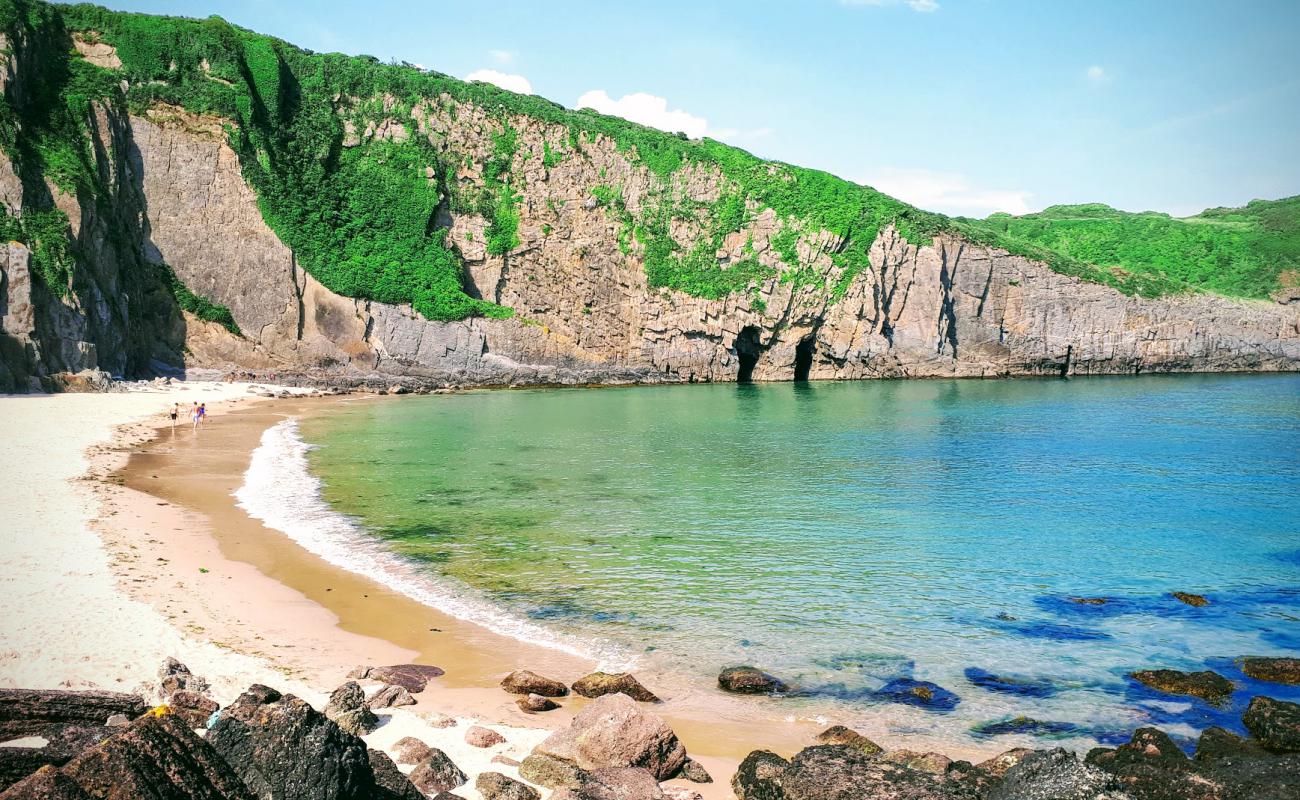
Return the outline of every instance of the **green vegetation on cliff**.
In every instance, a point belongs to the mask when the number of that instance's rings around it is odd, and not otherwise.
[[[451,213],[481,215],[487,254],[508,257],[520,244],[522,164],[535,157],[546,170],[560,167],[602,137],[653,176],[635,215],[623,204],[622,187],[603,182],[588,191],[620,223],[618,247],[626,255],[639,255],[650,284],[713,299],[751,290],[772,277],[817,289],[825,277],[800,260],[800,245],[828,232],[837,238],[829,254],[840,278],[825,289],[835,301],[869,264],[868,252],[880,231],[891,224],[911,244],[927,244],[938,234],[951,233],[1048,263],[1055,270],[1145,296],[1202,289],[1252,297],[1264,296],[1296,265],[1295,202],[1208,213],[1182,221],[1154,214],[1084,213],[1074,206],[1016,218],[998,214],[986,220],[948,219],[826,173],[765,160],[710,139],[691,140],[590,111],[571,111],[547,100],[364,56],[313,53],[213,18],[202,20],[120,13],[88,5],[50,6],[35,0],[0,0],[0,24],[9,32],[24,24],[71,30],[114,46],[122,67],[105,71],[64,53],[49,58],[47,101],[5,111],[0,142],[22,163],[66,186],[96,191],[84,131],[92,99],[120,102],[119,80],[130,82],[125,101],[138,114],[163,103],[228,120],[228,136],[268,223],[314,277],[338,294],[411,305],[424,316],[442,321],[512,312],[467,293],[463,264],[438,209],[445,200]],[[454,116],[469,105],[484,115],[492,146],[481,171],[481,184],[457,179],[460,168],[472,175],[473,154],[456,151],[446,135],[421,130],[411,112],[421,103]],[[770,244],[785,267],[775,273],[746,250],[742,259],[721,265],[716,254],[726,238],[768,208],[781,226]],[[720,196],[708,205],[685,199],[679,187],[699,168],[720,174]],[[516,128],[531,121],[549,125],[538,153],[521,152]],[[369,122],[386,119],[403,129],[359,133]],[[671,234],[684,228],[698,233],[686,243]],[[40,263],[62,264],[56,252]],[[29,131],[14,142],[11,130]]]

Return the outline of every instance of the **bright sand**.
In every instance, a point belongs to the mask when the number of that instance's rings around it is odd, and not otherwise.
[[[473,776],[484,770],[518,774],[493,756],[520,760],[553,728],[563,726],[585,701],[571,697],[559,711],[527,716],[495,684],[511,669],[526,668],[571,682],[597,665],[572,656],[507,638],[444,614],[325,562],[242,512],[232,500],[263,431],[280,420],[340,402],[401,402],[374,398],[266,400],[251,396],[245,384],[188,384],[180,388],[99,395],[0,397],[6,435],[0,445],[0,481],[5,493],[5,529],[0,546],[0,686],[100,688],[153,693],[158,665],[171,654],[211,681],[215,698],[225,704],[254,681],[296,693],[319,707],[354,665],[416,661],[446,669],[410,708],[383,713],[387,723],[366,739],[380,749],[409,734],[445,751],[472,779],[456,792],[474,798]],[[730,798],[729,779],[741,756],[761,746],[791,756],[828,723],[777,719],[756,726],[753,700],[650,684],[667,702],[656,708],[718,782],[690,787],[710,798]],[[162,415],[173,402],[182,402],[182,418],[191,400],[207,401],[211,417],[196,434],[183,421],[173,433]],[[464,730],[476,721],[501,731],[508,742],[486,750],[464,744]],[[956,758],[988,755],[922,740],[891,741],[882,731],[863,730],[887,746],[941,750]],[[456,727],[436,728],[418,716],[430,712],[457,717]]]

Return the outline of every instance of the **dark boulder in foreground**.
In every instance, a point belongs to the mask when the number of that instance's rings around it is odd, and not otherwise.
[[[569,690],[563,682],[547,678],[527,670],[517,670],[506,676],[501,682],[501,686],[505,691],[515,694],[535,694],[545,697],[562,697],[567,695]]]
[[[0,731],[6,734],[23,732],[29,723],[54,722],[105,725],[110,717],[121,714],[133,719],[148,710],[145,702],[140,695],[103,691],[79,691],[12,689],[0,689]]]
[[[849,746],[817,745],[801,750],[779,777],[784,800],[861,800],[868,797],[874,800],[976,800],[977,794],[968,787],[945,778],[869,756]]]
[[[815,737],[816,744],[837,745],[847,746],[860,751],[867,755],[875,755],[885,752],[883,748],[865,736],[843,725],[835,725],[823,731]]]
[[[660,702],[659,698],[652,692],[645,688],[631,673],[613,673],[595,672],[576,681],[571,687],[574,693],[587,698],[594,698],[615,693],[624,694],[639,702]]]
[[[4,800],[94,800],[74,780],[53,766],[44,766],[6,791],[0,792],[0,797]]]
[[[476,780],[475,787],[485,800],[540,800],[540,793],[533,788],[499,773],[491,772],[486,772],[479,775]]]
[[[425,800],[425,795],[407,776],[402,773],[390,757],[381,751],[369,749],[368,756],[376,788],[373,800]]]
[[[782,787],[782,777],[790,765],[789,761],[770,751],[760,750],[752,752],[743,759],[731,781],[731,786],[738,800],[784,800],[784,793]]]
[[[788,690],[787,685],[779,679],[752,666],[739,666],[722,669],[718,677],[719,688],[732,693],[745,694],[767,694],[782,693]]]
[[[1001,781],[986,793],[986,800],[1127,800],[1127,796],[1122,793],[1119,781],[1113,776],[1091,765],[1079,761],[1074,753],[1059,748],[1051,751],[1036,751],[1026,756],[1006,772]]]
[[[1291,753],[1300,752],[1300,705],[1263,696],[1257,696],[1251,700],[1250,704],[1242,719],[1247,729],[1267,749],[1274,752]]]
[[[1229,698],[1235,686],[1226,678],[1212,671],[1185,672],[1167,669],[1135,671],[1129,674],[1130,678],[1148,687],[1164,693],[1197,697],[1213,704],[1222,704]]]
[[[208,733],[208,741],[238,772],[250,789],[260,797],[275,800],[364,800],[375,792],[374,777],[365,743],[294,695],[282,695],[269,687],[254,685],[221,713],[219,720]]]
[[[1249,677],[1259,680],[1290,685],[1300,685],[1300,658],[1276,657],[1243,657],[1239,662],[1243,673]]]
[[[428,753],[409,775],[411,781],[424,793],[435,794],[457,788],[465,784],[468,779],[465,773],[441,750],[434,748],[428,748]]]
[[[879,700],[942,710],[950,710],[960,702],[960,698],[954,693],[934,683],[907,678],[897,678],[888,682],[880,689],[874,692],[872,696]]]

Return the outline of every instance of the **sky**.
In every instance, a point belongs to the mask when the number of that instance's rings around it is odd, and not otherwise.
[[[204,17],[212,14],[306,48],[402,60],[462,78],[470,76],[546,97],[569,107],[587,106],[693,136],[709,135],[768,158],[826,170],[934,211],[968,216],[1035,211],[1057,203],[1102,202],[1130,211],[1154,210],[1179,215],[1300,193],[1300,0],[778,0],[550,0],[423,0],[99,0],[114,9]]]

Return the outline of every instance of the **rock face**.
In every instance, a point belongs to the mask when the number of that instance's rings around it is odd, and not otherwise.
[[[1208,670],[1190,673],[1166,669],[1134,671],[1130,677],[1142,684],[1165,693],[1198,697],[1212,703],[1221,704],[1229,698],[1234,688],[1232,682],[1217,673]]]
[[[544,697],[561,697],[568,694],[569,689],[563,682],[547,678],[526,670],[518,670],[507,675],[501,682],[501,686],[505,691],[516,694],[535,694]]]
[[[492,255],[484,247],[487,220],[475,210],[448,209],[437,222],[464,259],[470,292],[517,310],[515,319],[434,322],[402,307],[338,296],[307,274],[263,219],[219,120],[160,104],[129,116],[118,104],[93,106],[96,168],[112,177],[112,194],[98,202],[59,193],[36,175],[20,176],[8,159],[0,160],[0,201],[10,215],[57,207],[67,212],[81,257],[70,290],[60,297],[32,275],[30,250],[13,242],[0,249],[0,391],[53,389],[97,370],[134,377],[187,367],[212,367],[354,384],[491,385],[554,383],[767,380],[945,376],[951,377],[1293,369],[1300,365],[1300,305],[1196,295],[1144,300],[1049,270],[1044,264],[948,235],[910,244],[890,225],[878,232],[864,269],[849,275],[833,259],[845,242],[824,229],[799,230],[794,264],[785,264],[773,243],[787,225],[770,209],[756,208],[715,254],[721,267],[752,257],[769,275],[750,290],[712,301],[649,285],[640,244],[623,240],[618,212],[592,199],[595,187],[618,185],[620,206],[635,212],[666,188],[696,204],[712,204],[728,189],[717,168],[700,164],[682,170],[667,184],[604,135],[581,144],[581,155],[547,166],[541,156],[547,143],[567,140],[567,127],[449,99],[412,108],[409,120],[378,115],[371,136],[426,136],[456,170],[461,190],[471,194],[484,189],[482,170],[505,123],[518,133],[518,151],[510,167],[520,215],[518,247]],[[7,41],[0,79],[16,98],[55,52],[67,52],[70,41]],[[166,263],[192,292],[229,308],[242,336],[182,313],[154,266]],[[675,221],[674,237],[687,252],[701,237],[703,218]],[[84,41],[79,53],[99,63],[116,63],[111,45]],[[816,277],[807,285],[780,280],[781,272],[797,268]]]
[[[546,756],[571,764],[584,771],[615,767],[639,767],[647,769],[659,780],[671,778],[681,769],[687,759],[686,750],[666,723],[656,715],[643,710],[630,698],[621,694],[610,694],[597,699],[579,713],[567,728],[555,732],[537,746],[524,764],[538,756]]]
[[[779,679],[751,666],[739,666],[722,669],[717,680],[721,689],[732,693],[745,694],[770,694],[784,692],[789,688]]]
[[[584,697],[593,698],[613,693],[622,693],[640,702],[659,702],[659,698],[652,692],[647,689],[630,673],[620,673],[612,674],[601,672],[595,672],[580,679],[572,685],[573,692]]]
[[[1300,658],[1278,657],[1245,657],[1240,660],[1241,669],[1247,676],[1259,680],[1292,685],[1300,685]]]
[[[363,741],[340,727],[299,698],[262,686],[253,686],[224,710],[206,739],[236,770],[255,795],[262,800],[364,800],[376,789],[367,749]]]

